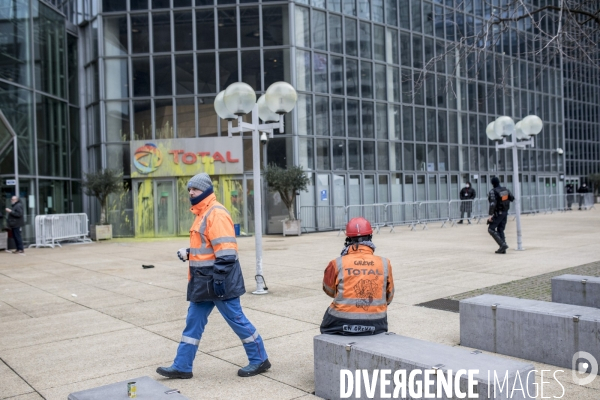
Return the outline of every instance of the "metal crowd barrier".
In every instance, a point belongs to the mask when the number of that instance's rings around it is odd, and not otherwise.
[[[412,231],[419,222],[418,216],[419,206],[419,202],[411,202],[409,203],[395,203],[387,204],[385,208],[386,220],[386,226],[391,228],[390,232],[394,232],[394,227],[397,226],[408,225]]]
[[[576,200],[573,205],[578,207],[578,209],[584,209],[586,210],[591,209],[595,209],[594,204],[595,204],[594,199],[594,193],[579,193],[575,194],[575,200]]]
[[[380,228],[386,225],[386,217],[385,212],[386,208],[386,204],[372,204],[370,205],[350,205],[346,206],[346,213],[347,221],[353,218],[358,217],[362,217],[368,220],[373,228],[379,233]]]
[[[449,205],[449,201],[424,201],[419,203],[418,210],[418,222],[423,225],[423,229],[427,229],[427,224],[434,222],[442,222],[442,228],[449,220],[449,211],[448,209]]]
[[[522,196],[521,197],[521,212],[525,214],[534,213],[538,211],[534,208],[534,204],[533,199],[531,195],[524,195]]]
[[[326,231],[344,229],[346,224],[346,219],[345,215],[346,211],[344,206],[301,206],[300,211],[301,227],[305,232],[312,231]]]
[[[61,247],[59,241],[73,240],[82,243],[92,243],[91,239],[87,237],[89,233],[88,226],[88,216],[84,213],[78,214],[61,214],[41,215],[35,216],[35,229],[36,243],[28,247],[49,247],[53,248],[57,246]]]
[[[450,222],[453,227],[457,221],[467,219],[469,222],[475,220],[479,223],[488,218],[489,203],[487,197],[470,200],[459,200],[427,201],[400,203],[386,203],[366,205],[331,206],[300,206],[300,212],[302,219],[302,228],[306,230],[335,230],[344,231],[347,222],[352,218],[361,216],[368,220],[377,233],[384,227],[389,227],[391,232],[395,232],[394,227],[404,225],[409,226],[411,230],[415,230],[416,225],[423,225],[423,229],[427,229],[428,224],[434,222],[441,222],[443,227]],[[594,196],[592,192],[584,194],[536,195],[525,195],[520,197],[521,214],[553,213],[555,211],[568,211],[569,201],[576,207],[581,204],[582,209],[594,209]],[[516,208],[513,204],[510,209],[509,215],[515,215]],[[310,221],[316,221],[315,226],[310,226]]]
[[[479,218],[478,206],[478,202],[474,199],[472,200],[450,200],[448,203],[448,220],[451,224],[453,226],[459,221],[467,220],[470,224],[472,220]]]
[[[548,197],[549,205],[551,212],[555,211],[564,212],[565,210],[565,200],[564,195],[549,195]]]
[[[473,213],[472,218],[476,220],[478,224],[483,220],[487,220],[488,217],[489,203],[487,198],[479,198],[473,200],[474,202]]]
[[[565,211],[576,209],[584,209],[586,210],[591,209],[595,209],[594,193],[575,193],[571,194],[565,194]]]

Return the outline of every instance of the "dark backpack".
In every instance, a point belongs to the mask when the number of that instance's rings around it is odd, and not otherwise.
[[[514,200],[513,196],[507,188],[503,187],[498,187],[494,189],[496,200],[496,211],[508,211],[510,207],[510,203]]]

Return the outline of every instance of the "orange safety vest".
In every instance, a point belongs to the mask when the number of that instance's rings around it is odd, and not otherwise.
[[[394,287],[392,271],[392,266],[387,258],[375,256],[373,249],[365,245],[358,245],[357,250],[352,245],[348,250],[348,254],[331,261],[325,271],[323,282],[323,289],[326,294],[334,299],[328,310],[329,314],[335,317],[345,319],[356,319],[360,320],[385,318],[387,314],[387,305],[391,303],[394,295]]]
[[[189,259],[188,280],[191,280],[191,267],[210,267],[214,265],[216,257],[230,255],[238,256],[238,251],[234,228],[232,220],[226,208],[216,200],[216,196],[212,194],[201,202],[191,207],[191,211],[196,215],[195,219],[190,230],[190,248]]]

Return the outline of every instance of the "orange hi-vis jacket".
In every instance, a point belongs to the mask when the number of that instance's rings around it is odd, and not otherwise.
[[[188,301],[201,301],[216,298],[213,292],[213,280],[221,280],[225,282],[226,292],[226,298],[238,297],[245,292],[244,284],[238,259],[238,251],[233,222],[226,208],[216,200],[216,196],[212,194],[199,203],[191,207],[191,211],[196,217],[190,229],[190,243],[188,281]]]
[[[388,259],[374,255],[371,247],[364,245],[350,246],[347,254],[331,261],[325,270],[323,282],[323,289],[326,294],[334,299],[327,311],[331,316],[347,320],[367,320],[387,318],[387,306],[393,300],[394,290],[392,267]]]

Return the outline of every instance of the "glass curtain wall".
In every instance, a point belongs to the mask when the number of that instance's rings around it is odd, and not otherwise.
[[[569,61],[564,64],[563,76],[565,92],[564,112],[566,148],[561,147],[565,151],[566,173],[569,179],[578,178],[580,183],[587,182],[588,175],[600,173],[600,72],[581,62]],[[561,166],[562,157],[554,153],[549,162]]]
[[[544,129],[537,139],[535,148],[519,152],[521,170],[528,178],[524,184],[534,181],[538,173],[557,176],[565,170],[555,151],[563,142],[562,91],[560,68],[559,64],[541,65],[541,59],[509,50],[532,38],[530,31],[501,38],[500,44],[459,59],[447,51],[465,32],[481,28],[490,15],[489,8],[473,7],[474,2],[462,3],[414,0],[347,1],[335,2],[296,0],[294,5],[293,60],[295,71],[294,84],[299,93],[299,100],[294,112],[298,162],[310,173],[346,176],[345,182],[367,182],[359,187],[346,187],[341,197],[339,188],[330,196],[322,196],[318,190],[306,205],[327,206],[339,205],[340,199],[361,199],[361,203],[402,202],[413,201],[413,192],[401,193],[402,173],[406,182],[422,182],[427,174],[428,188],[418,195],[419,200],[455,199],[467,179],[479,188],[479,197],[488,190],[485,176],[498,175],[504,177],[512,174],[512,154],[503,149],[497,153],[485,134],[487,124],[502,115],[511,115],[515,121],[534,113],[544,120]],[[378,190],[373,191],[371,184],[375,171],[378,176]]]
[[[253,1],[181,1],[171,2],[102,0],[100,16],[90,23],[90,49],[85,54],[87,86],[86,115],[88,130],[87,143],[89,169],[114,164],[128,177],[128,141],[139,139],[183,138],[225,135],[226,123],[218,119],[213,109],[214,96],[236,80],[248,83],[260,94],[275,80],[290,81],[299,92],[297,107],[286,119],[286,133],[267,143],[266,161],[283,165],[300,164],[313,178],[314,186],[324,180],[336,183],[335,189],[311,190],[310,200],[303,194],[301,206],[336,206],[351,199],[377,202],[412,201],[416,196],[402,187],[405,182],[421,182],[423,175],[428,183],[423,195],[425,200],[454,199],[465,181],[470,180],[480,195],[486,191],[490,176],[497,175],[507,183],[513,168],[512,152],[496,151],[484,133],[486,125],[502,114],[517,120],[534,113],[544,120],[544,129],[537,139],[535,148],[518,151],[523,184],[534,185],[539,174],[557,176],[564,174],[566,166],[555,149],[566,147],[567,155],[595,140],[595,122],[573,117],[578,143],[564,143],[563,102],[563,79],[559,62],[546,63],[524,50],[534,38],[530,26],[524,24],[512,27],[495,43],[463,57],[447,51],[460,38],[480,30],[492,11],[473,2],[460,3],[422,0],[332,1],[301,0],[281,2]],[[578,168],[594,169],[597,140],[584,158],[573,159]],[[244,170],[251,173],[251,139],[244,134]],[[592,109],[594,90],[571,94]],[[268,218],[279,218],[278,202],[275,197],[267,200]],[[376,190],[366,186],[363,182],[378,184]],[[358,194],[351,182],[360,182]],[[245,190],[251,187],[245,178]]]
[[[35,216],[39,214],[82,212],[81,191],[81,157],[79,120],[77,36],[72,32],[68,32],[65,26],[66,15],[62,13],[62,6],[55,4],[48,5],[37,1],[11,0],[6,2],[0,10],[0,29],[3,45],[0,49],[0,109],[17,136],[18,152],[18,175],[19,187],[2,185],[2,204],[10,206],[10,197],[16,194],[21,198],[25,209],[25,225],[23,235],[26,242],[33,242],[35,234],[33,227]],[[15,179],[14,150],[10,144],[0,156],[0,176],[1,180]]]
[[[87,148],[90,170],[109,165],[122,171],[126,181],[130,181],[129,141],[136,140],[227,136],[227,122],[219,120],[214,110],[214,97],[232,83],[240,81],[248,83],[260,96],[273,81],[291,81],[289,2],[223,1],[139,1],[103,0],[99,18],[95,20],[100,46],[88,53],[86,72],[89,90],[86,108],[89,130]],[[244,132],[244,178],[231,191],[236,204],[248,201],[242,208],[248,230],[253,231],[252,143],[250,132]],[[266,155],[266,161],[284,166],[293,164],[292,123],[289,115],[285,120],[289,128],[283,135],[277,131],[261,153]],[[271,193],[266,193],[267,219],[278,222],[287,213],[278,198]],[[128,199],[113,199],[112,212],[114,219],[135,209],[130,195]],[[133,217],[128,228],[118,234],[127,236],[136,233]],[[180,224],[188,224],[186,215],[179,213]],[[99,76],[99,88],[93,86],[95,76]],[[223,187],[234,186],[230,177]]]

